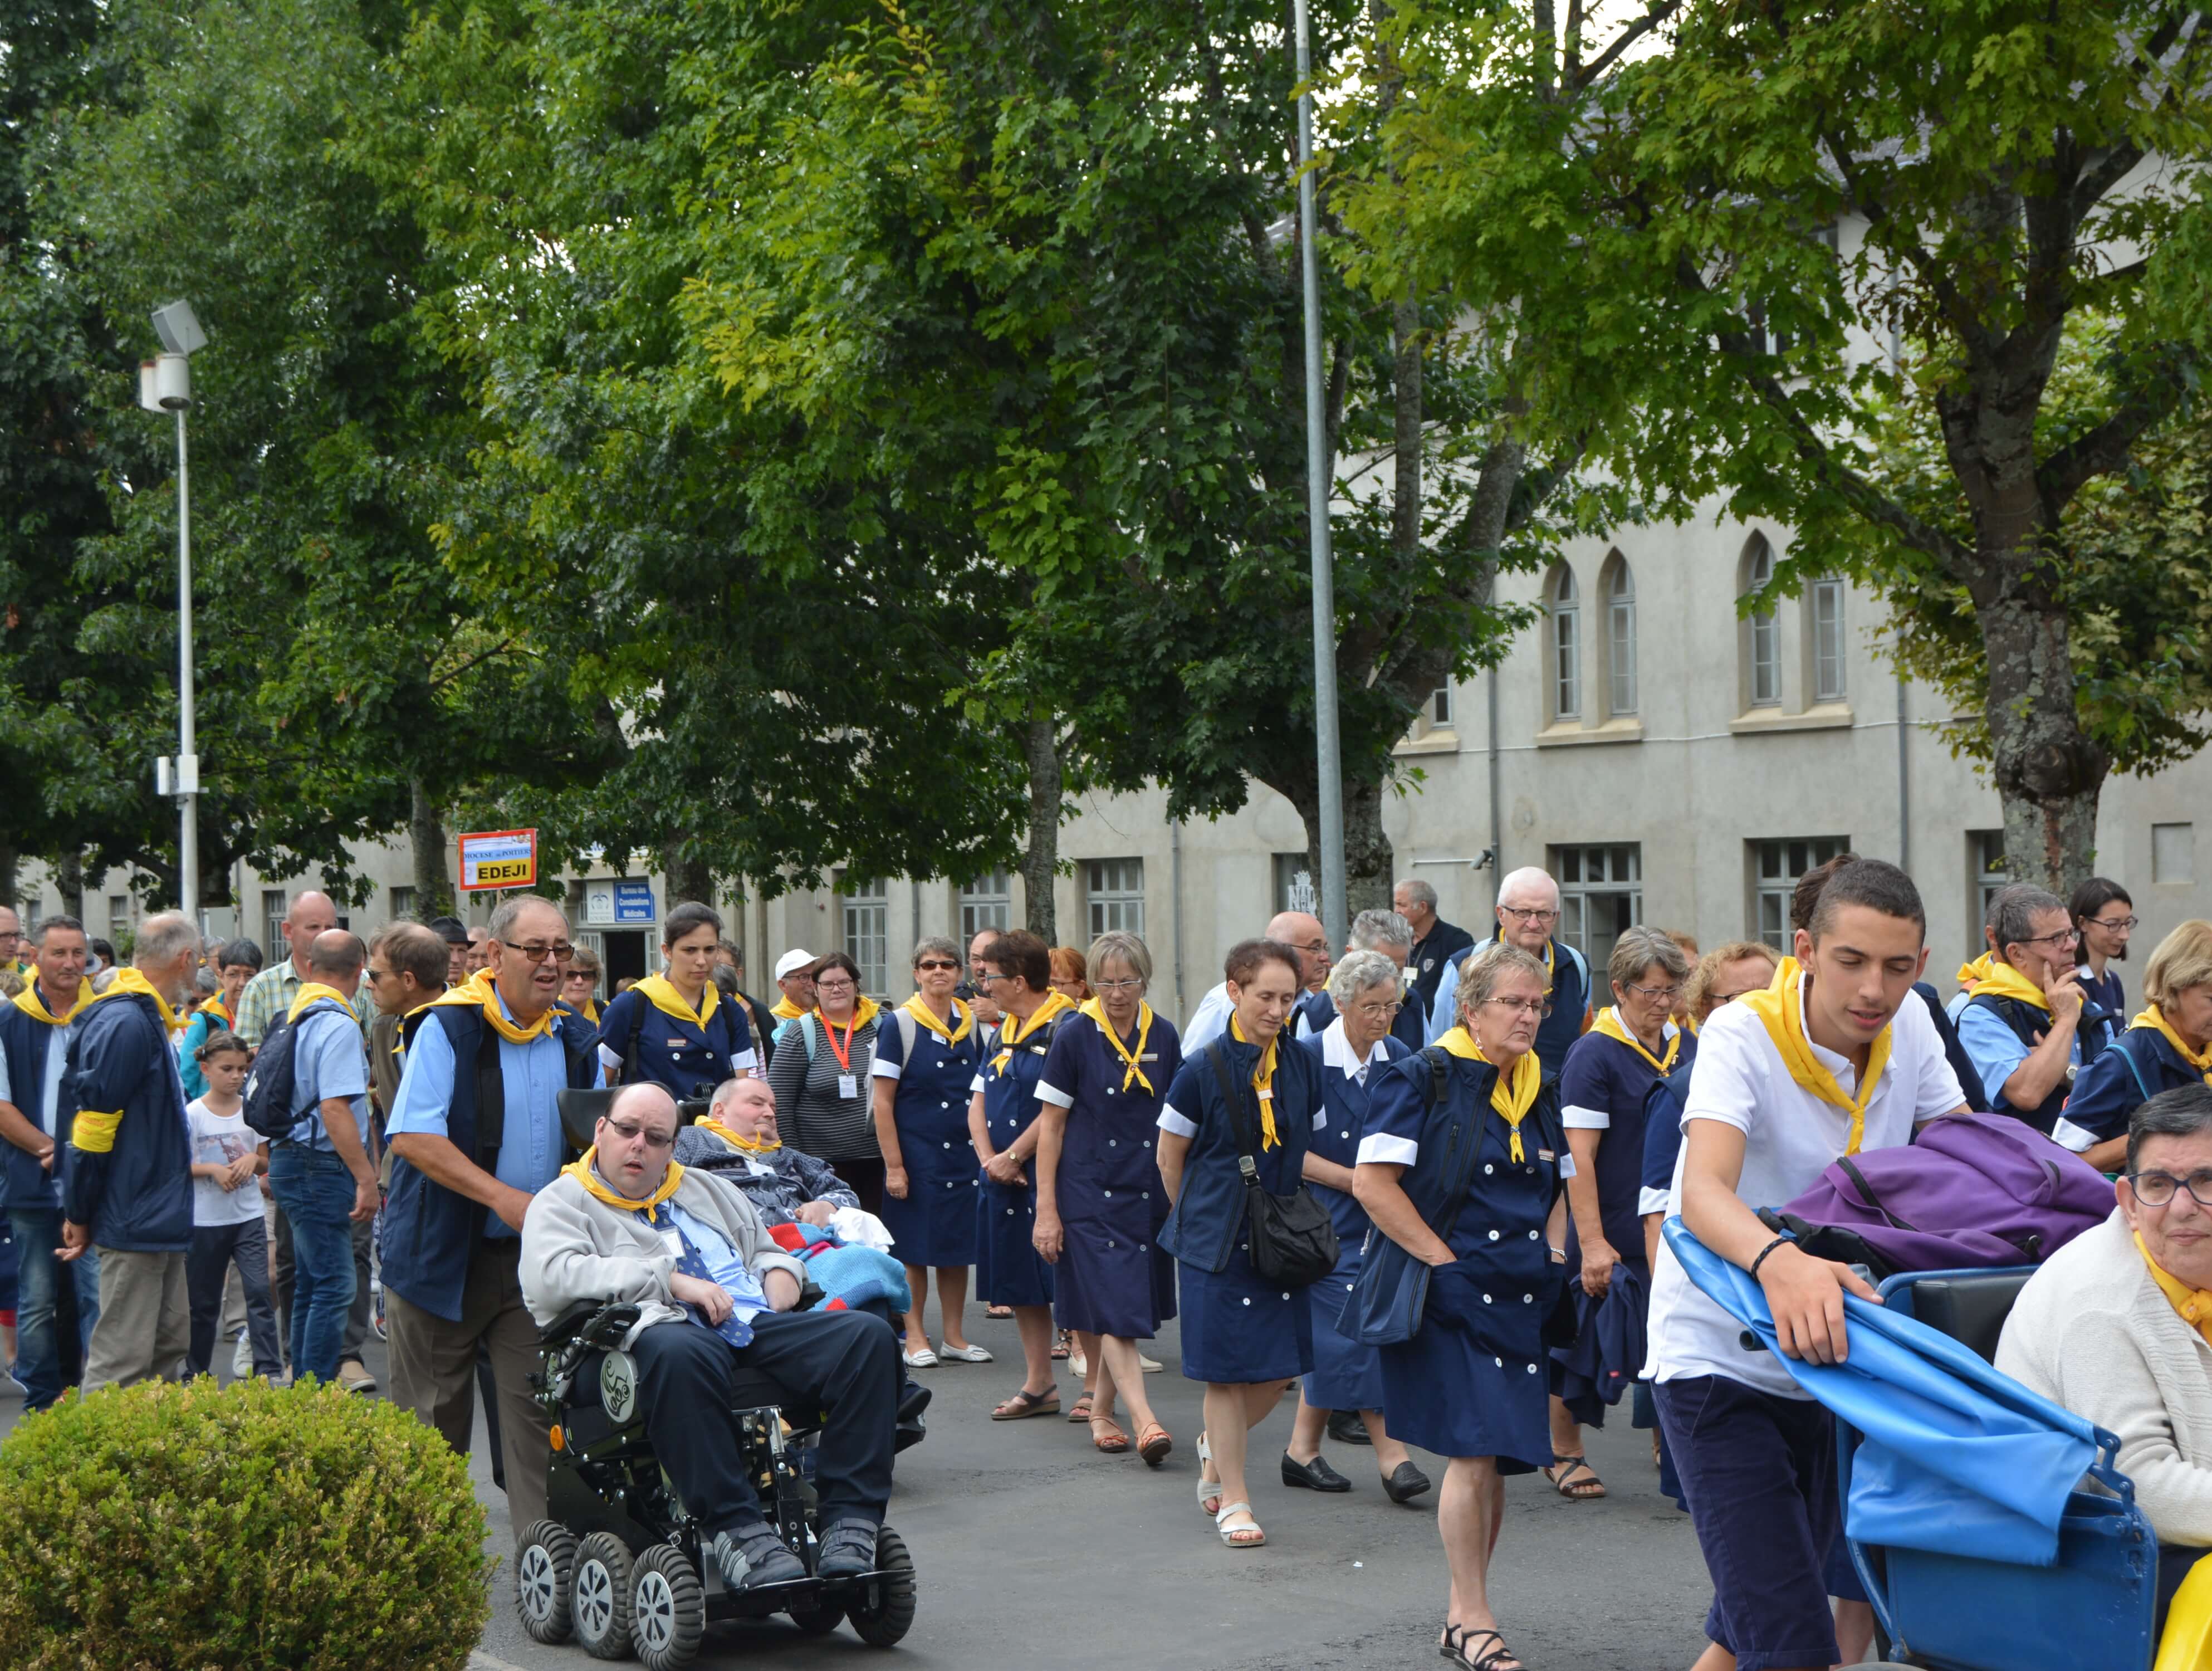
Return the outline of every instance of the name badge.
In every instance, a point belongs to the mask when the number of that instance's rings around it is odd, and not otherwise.
[[[1546,1163],[1553,1162],[1557,1158],[1554,1151],[1546,1149],[1540,1149],[1538,1152],[1540,1160]]]
[[[684,1251],[683,1241],[679,1231],[672,1226],[662,1230],[659,1234],[664,1245],[667,1251],[680,1257]]]
[[[1158,1059],[1158,1052],[1146,1052],[1139,1054],[1139,1060],[1146,1062],[1156,1062]]]
[[[680,1052],[684,1047],[685,1042],[679,1038],[672,1038],[665,1040],[666,1047],[672,1051]]]
[[[848,1072],[838,1075],[838,1094],[841,1098],[851,1098],[858,1096],[858,1077],[854,1074]]]
[[[1258,1090],[1256,1094],[1259,1101],[1264,1103],[1273,1101],[1273,1096],[1272,1088]]]

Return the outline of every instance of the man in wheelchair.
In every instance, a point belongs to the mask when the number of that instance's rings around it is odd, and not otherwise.
[[[879,1318],[848,1310],[798,1312],[805,1270],[770,1239],[754,1206],[732,1184],[672,1162],[679,1110],[666,1090],[648,1082],[623,1088],[595,1125],[593,1146],[532,1200],[525,1224],[520,1273],[524,1298],[542,1328],[582,1302],[635,1303],[640,1316],[619,1344],[635,1363],[647,1438],[732,1594],[806,1577],[805,1565],[769,1522],[744,1465],[744,1445],[733,1410],[733,1373],[741,1367],[767,1375],[805,1409],[824,1411],[815,1476],[821,1506],[817,1577],[837,1580],[872,1571],[891,1482],[900,1369],[896,1340]]]

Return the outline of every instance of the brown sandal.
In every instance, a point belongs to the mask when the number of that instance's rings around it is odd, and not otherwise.
[[[1139,1433],[1137,1447],[1139,1455],[1148,1466],[1158,1468],[1172,1449],[1172,1437],[1157,1421],[1146,1425]]]
[[[1607,1496],[1607,1489],[1584,1456],[1579,1455],[1555,1455],[1553,1463],[1540,1470],[1561,1496],[1571,1501],[1595,1500]],[[1588,1478],[1577,1479],[1577,1469]]]
[[[1102,1453],[1115,1455],[1127,1453],[1131,1447],[1128,1434],[1109,1417],[1092,1419],[1091,1424],[1093,1446]],[[1106,1431],[1103,1435],[1099,1430],[1103,1426]]]
[[[1013,1420],[1059,1413],[1060,1408],[1058,1391],[1054,1390],[1037,1395],[1024,1389],[995,1407],[991,1419],[995,1421]]]
[[[1087,1390],[1078,1398],[1069,1410],[1066,1419],[1071,1425],[1089,1422],[1091,1419],[1093,1395]]]

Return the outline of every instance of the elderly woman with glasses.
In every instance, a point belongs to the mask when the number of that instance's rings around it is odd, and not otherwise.
[[[843,951],[824,956],[813,965],[817,1008],[786,1022],[779,1034],[768,1074],[780,1110],[789,1110],[794,1146],[828,1162],[852,1188],[866,1212],[881,1215],[885,1173],[874,1121],[871,1064],[879,1026],[880,1006],[860,991],[858,963]]]
[[[1330,1215],[1340,1241],[1336,1270],[1308,1290],[1315,1368],[1304,1376],[1299,1407],[1280,1469],[1284,1484],[1328,1492],[1348,1492],[1352,1484],[1322,1457],[1321,1446],[1331,1411],[1357,1412],[1375,1450],[1384,1492],[1400,1504],[1429,1491],[1431,1483],[1386,1430],[1378,1352],[1341,1334],[1338,1322],[1359,1273],[1370,1221],[1352,1194],[1353,1170],[1374,1088],[1386,1066],[1410,1053],[1393,1026],[1401,1010],[1401,969],[1396,959],[1381,950],[1354,949],[1333,967],[1327,990],[1334,1019],[1297,1043],[1320,1066],[1326,1118],[1311,1133],[1303,1175]]]
[[[958,948],[949,938],[930,937],[917,943],[911,960],[917,991],[878,1027],[872,1069],[876,1133],[885,1169],[882,1218],[896,1241],[892,1253],[903,1262],[914,1303],[906,1315],[904,1356],[909,1368],[929,1368],[941,1362],[988,1363],[993,1355],[965,1337],[963,1313],[969,1274],[977,1253],[977,1165],[968,1121],[969,1090],[985,1060],[984,1039],[971,1007],[955,994],[963,973]],[[936,1271],[942,1333],[940,1348],[931,1347],[923,1314],[930,1269]]]
[[[1095,1447],[1115,1455],[1129,1450],[1132,1439],[1113,1419],[1116,1393],[1125,1399],[1136,1431],[1135,1448],[1148,1465],[1158,1467],[1173,1446],[1145,1394],[1136,1341],[1152,1337],[1173,1309],[1171,1289],[1164,1304],[1157,1281],[1156,1241],[1166,1215],[1166,1194],[1157,1167],[1156,1125],[1164,1093],[1182,1063],[1177,1029],[1144,1000],[1153,971],[1150,952],[1137,936],[1112,931],[1093,942],[1085,966],[1091,997],[1055,1032],[1036,1091],[1039,1103],[1035,1247],[1054,1268],[1054,1309],[1061,1328],[1074,1332],[1094,1379],[1087,1415]]]
[[[1486,1588],[1490,1559],[1502,1524],[1504,1475],[1535,1470],[1552,1455],[1546,1414],[1545,1326],[1560,1294],[1560,1273],[1549,1258],[1543,1230],[1574,1162],[1566,1155],[1555,1089],[1534,1051],[1546,1010],[1547,969],[1534,955],[1515,945],[1494,945],[1467,959],[1457,993],[1461,1022],[1439,1039],[1443,1061],[1426,1052],[1382,1069],[1356,1158],[1354,1195],[1397,1252],[1370,1251],[1376,1278],[1428,1266],[1425,1292],[1411,1338],[1380,1347],[1383,1407],[1395,1437],[1449,1459],[1439,1498],[1439,1525],[1451,1577],[1442,1656],[1468,1671],[1522,1671],[1522,1662],[1507,1650]]]
[[[1638,1297],[1648,1297],[1650,1268],[1638,1208],[1644,1170],[1647,1102],[1655,1083],[1680,1076],[1687,1081],[1695,1039],[1671,1019],[1690,974],[1689,960],[1672,936],[1641,925],[1625,931],[1615,942],[1607,969],[1614,1004],[1599,1012],[1591,1030],[1569,1048],[1559,1084],[1562,1117],[1576,1170],[1566,1188],[1571,1213],[1563,1257],[1567,1278],[1590,1303],[1579,1304],[1581,1335],[1594,1338],[1598,1307],[1621,1271],[1627,1272]],[[1602,1425],[1605,1404],[1578,1376],[1569,1398],[1570,1364],[1588,1361],[1589,1338],[1554,1356],[1550,1406],[1553,1457],[1544,1473],[1563,1496],[1577,1500],[1605,1496],[1605,1487],[1588,1462],[1580,1428]]]

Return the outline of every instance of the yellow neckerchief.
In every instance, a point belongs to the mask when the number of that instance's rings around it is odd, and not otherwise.
[[[1280,1030],[1261,1054],[1250,1079],[1257,1097],[1261,1116],[1262,1152],[1280,1145],[1274,1117],[1271,1084],[1278,1063],[1280,1038]],[[1229,1027],[1229,1036],[1238,1042],[1250,1044],[1232,1012]]]
[[[485,1021],[505,1040],[522,1046],[552,1033],[557,1012],[550,1008],[526,1028],[510,1020],[501,1007],[495,986],[478,987],[473,978],[449,990],[424,1007],[451,1006],[480,1009]]]
[[[2212,1085],[2212,1043],[2201,1052],[2191,1050],[2162,1014],[2160,1006],[2154,1002],[2134,1018],[2130,1030],[2151,1028],[2161,1034],[2186,1066],[2201,1074],[2208,1085]]]
[[[720,1138],[742,1152],[758,1154],[773,1153],[783,1146],[780,1138],[769,1143],[746,1138],[709,1116],[702,1115],[695,1119],[695,1125],[706,1129]]]
[[[1973,993],[1974,997],[1988,996],[2016,1000],[2048,1013],[2050,1007],[2049,1000],[2043,989],[2009,963],[1990,959]]]
[[[1000,1048],[992,1065],[999,1076],[1003,1077],[1016,1049],[1022,1042],[1054,1018],[1075,1010],[1076,1006],[1056,989],[1049,989],[1043,1001],[1025,1021],[1016,1020],[1009,1012],[1001,1025]]]
[[[1863,1141],[1865,1111],[1892,1048],[1892,1027],[1887,1024],[1871,1043],[1866,1071],[1859,1081],[1856,1097],[1846,1097],[1832,1072],[1816,1059],[1803,1025],[1802,1006],[1805,972],[1794,958],[1782,959],[1773,984],[1765,990],[1747,993],[1737,1000],[1759,1017],[1796,1084],[1819,1099],[1848,1113],[1850,1124],[1844,1155],[1857,1154]]]
[[[951,1000],[957,1025],[951,1030],[930,1009],[918,991],[901,1008],[915,1019],[917,1024],[942,1039],[948,1047],[957,1045],[975,1030],[973,1011],[956,996]]]
[[[595,999],[587,1000],[576,1012],[589,1024],[598,1025],[601,1019],[600,1009]]]
[[[298,989],[288,1009],[286,1018],[288,1023],[295,1023],[309,1006],[321,1000],[333,1000],[351,1012],[351,1004],[343,995],[326,984],[309,981],[302,984]]]
[[[811,1012],[796,1006],[787,994],[781,997],[770,1009],[770,1014],[781,1020],[794,1019]]]
[[[1532,1049],[1518,1060],[1509,1073],[1500,1071],[1494,1077],[1491,1104],[1507,1121],[1510,1130],[1510,1158],[1517,1163],[1526,1159],[1520,1128],[1541,1086],[1541,1064]],[[1464,1060],[1486,1062],[1490,1060],[1464,1025],[1457,1025],[1439,1038],[1437,1044],[1449,1054]]]
[[[2162,1268],[2151,1256],[2138,1231],[2131,1238],[2157,1285],[2179,1316],[2209,1343],[2212,1343],[2212,1291],[2195,1289]]]
[[[1592,1030],[1628,1045],[1653,1066],[1662,1078],[1668,1077],[1678,1058],[1682,1035],[1680,1029],[1668,1040],[1663,1060],[1652,1054],[1619,1018],[1613,1006],[1608,1006],[1600,1010],[1594,1021]]]
[[[222,996],[219,993],[202,1006],[201,1012],[219,1018],[224,1024],[226,1030],[234,1030],[234,1016],[227,1006]]]
[[[1986,953],[1960,965],[1956,977],[1957,984],[1963,989],[1972,989],[1990,978],[1991,954]]]
[[[45,1005],[35,981],[27,985],[13,1001],[17,1009],[35,1021],[52,1026],[63,1026],[72,1021],[95,997],[90,981],[82,979],[74,1000],[64,1014],[57,1016],[49,1012]]]
[[[619,1210],[643,1213],[650,1223],[658,1223],[655,1209],[678,1193],[686,1169],[672,1160],[659,1188],[647,1200],[636,1200],[618,1194],[600,1179],[595,1170],[597,1149],[594,1144],[575,1162],[562,1169],[565,1176],[573,1176],[587,1193],[600,1202]]]
[[[91,1001],[94,1004],[129,994],[152,998],[157,1006],[161,1024],[166,1031],[174,1031],[179,1019],[168,1002],[135,967],[126,966],[117,969],[114,980],[106,991],[96,995]]]
[[[1124,1065],[1125,1073],[1121,1089],[1126,1094],[1133,1083],[1141,1085],[1147,1094],[1154,1093],[1155,1087],[1143,1072],[1139,1063],[1154,1017],[1149,1004],[1140,1000],[1137,1019],[1137,1042],[1133,1052],[1123,1044],[1112,1023],[1109,1019],[1102,1000],[1093,998],[1080,1005],[1079,1012],[1092,1020]]]
[[[709,980],[702,992],[701,1006],[695,1011],[665,975],[653,975],[636,982],[632,992],[665,1014],[698,1028],[702,1032],[719,1006],[719,988]]]

